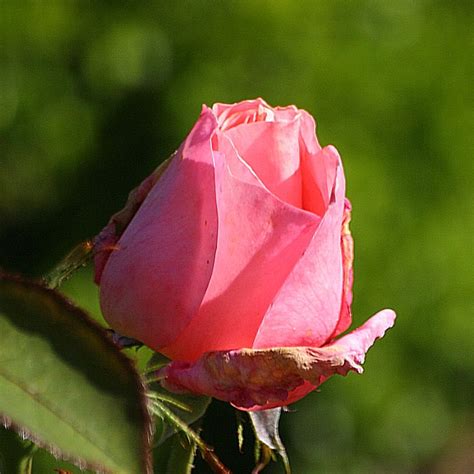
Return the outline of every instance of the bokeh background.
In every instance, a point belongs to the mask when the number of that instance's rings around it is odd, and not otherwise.
[[[473,155],[474,105],[473,88],[474,4],[468,0],[327,1],[299,0],[96,2],[61,0],[21,2],[2,0],[0,6],[0,267],[37,277],[52,267],[75,243],[95,235],[125,200],[128,192],[176,149],[198,116],[202,103],[231,102],[262,96],[272,105],[296,104],[316,116],[321,144],[335,144],[343,157],[353,211],[352,229],[356,245],[354,318],[357,325],[384,306],[398,310],[397,326],[368,354],[364,376],[335,377],[283,415],[281,430],[295,473],[466,473],[474,471],[474,388]],[[242,456],[238,453],[233,412],[222,403],[213,403],[202,433],[236,472],[250,472],[252,449],[250,442]],[[64,292],[100,319],[96,289],[92,283],[90,269],[84,269],[64,286]],[[49,473],[62,464],[40,451],[35,459],[33,473]],[[10,433],[0,434],[0,456],[8,456]],[[209,472],[199,460],[196,472]],[[267,472],[283,472],[275,463]]]

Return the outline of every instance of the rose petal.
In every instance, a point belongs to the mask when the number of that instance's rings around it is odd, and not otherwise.
[[[195,360],[207,351],[251,347],[265,312],[278,291],[309,243],[320,221],[317,216],[284,203],[268,191],[240,158],[232,146],[225,146],[226,137],[220,137],[225,141],[219,142],[218,147],[224,154],[215,156],[215,168],[217,188],[218,226],[218,240],[216,256],[212,278],[199,312],[176,341],[160,350],[174,360]]]
[[[297,207],[301,207],[302,201],[302,192],[299,142],[298,138],[301,112],[294,106],[271,108],[262,98],[254,100],[243,101],[235,104],[214,104],[213,110],[217,117],[220,128],[231,140],[241,156],[251,167],[268,189],[283,200]]]
[[[303,154],[302,163],[302,173],[303,177],[302,192],[303,208],[321,216],[325,213],[330,203],[337,169],[338,167],[342,167],[341,161],[337,150],[331,146],[327,146],[313,155],[309,155]]]
[[[338,164],[341,166],[339,156],[336,149],[331,146],[321,148],[316,136],[316,125],[313,117],[303,110],[300,116],[300,144],[302,160],[301,164],[303,180],[303,208],[319,215],[323,215],[327,208],[330,200],[336,171]]]
[[[299,110],[300,114],[300,125],[302,144],[306,150],[308,155],[315,155],[322,149],[318,141],[316,133],[316,123],[314,117],[304,110]]]
[[[247,100],[232,104],[217,103],[213,105],[212,109],[216,116],[221,130],[227,130],[231,128],[242,124],[260,121],[272,122],[273,121],[293,121],[298,115],[305,114],[311,118],[311,117],[306,111],[299,109],[293,105],[272,107],[261,97],[256,99]]]
[[[130,192],[126,203],[123,209],[113,215],[106,226],[94,240],[94,269],[95,273],[94,278],[95,283],[99,284],[103,270],[112,251],[116,249],[116,245],[120,237],[153,187],[167,168],[174,156],[173,155],[158,166],[153,173],[149,176],[136,188]]]
[[[325,343],[334,331],[339,319],[343,287],[343,273],[341,249],[341,229],[343,216],[345,184],[342,167],[338,165],[336,178],[333,184],[333,198],[310,244],[296,265],[273,301],[262,322],[252,348],[264,348],[284,346],[319,346]],[[339,159],[336,150],[331,147],[326,153],[334,153],[333,157]]]
[[[162,380],[162,384],[166,389],[176,392],[189,392],[208,395],[232,403],[239,408],[249,410],[257,410],[286,405],[305,395],[308,385],[304,387],[305,382],[309,382],[309,388],[316,387],[329,377],[335,374],[345,375],[350,371],[363,372],[361,365],[364,361],[366,352],[373,344],[375,340],[382,337],[387,329],[393,326],[396,314],[391,310],[383,310],[375,315],[359,328],[339,340],[321,348],[307,347],[285,347],[262,350],[243,349],[235,351],[221,351],[205,353],[195,364],[176,362],[172,362],[158,373]]]
[[[343,290],[339,320],[330,339],[336,337],[347,329],[348,329],[352,321],[351,306],[353,297],[352,293],[353,279],[353,271],[354,245],[349,226],[351,218],[351,206],[350,202],[346,197],[344,207],[344,213],[341,236],[341,244],[343,264]]]
[[[229,130],[234,127],[244,124],[260,121],[265,121],[270,122],[274,121],[274,112],[270,106],[263,99],[259,98],[258,99],[242,101],[238,103],[230,104],[217,103],[213,105],[212,109],[217,118],[220,129],[224,131]]]
[[[197,312],[209,283],[212,271],[217,241],[217,220],[213,158],[210,138],[217,125],[215,118],[210,109],[204,109],[199,120],[164,174],[159,181],[159,186],[154,186],[118,242],[118,249],[112,252],[104,269],[101,279],[101,307],[107,321],[120,333],[140,340],[155,349],[172,342]]]
[[[252,169],[269,190],[282,200],[299,208],[302,208],[302,182],[300,164],[299,133],[299,120],[283,122],[258,122],[241,125],[225,132],[232,142],[242,158]]]

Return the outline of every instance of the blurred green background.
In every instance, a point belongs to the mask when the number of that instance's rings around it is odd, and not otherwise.
[[[295,473],[466,473],[474,471],[474,332],[473,108],[473,1],[327,1],[301,0],[94,2],[59,0],[20,2],[4,0],[0,3],[0,267],[38,277],[76,243],[95,235],[126,199],[127,193],[178,146],[198,116],[202,103],[231,102],[261,96],[273,105],[295,104],[316,116],[321,144],[335,144],[343,157],[353,211],[352,229],[356,244],[354,326],[383,307],[393,307],[398,313],[397,325],[368,355],[364,376],[335,377],[283,416],[282,433]],[[236,446],[234,414],[224,404],[214,403],[204,426],[204,435],[236,472],[250,472],[252,447],[240,455]],[[98,317],[97,291],[86,268],[63,288],[74,300]],[[61,464],[41,452],[35,460],[34,473],[49,473]],[[0,438],[0,457],[8,458],[10,438],[5,432]],[[199,460],[196,472],[209,472]],[[275,464],[267,472],[283,472]]]

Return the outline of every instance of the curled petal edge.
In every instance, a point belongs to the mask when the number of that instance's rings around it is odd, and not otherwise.
[[[157,373],[163,387],[172,392],[203,394],[228,402],[243,410],[255,410],[264,409],[266,405],[284,406],[290,392],[307,382],[316,387],[333,374],[345,375],[350,371],[361,373],[367,350],[372,346],[376,339],[383,337],[385,331],[393,326],[396,317],[394,311],[386,309],[376,314],[358,329],[323,347],[283,347],[267,349],[247,349],[207,352],[194,363],[173,361]]]
[[[351,213],[352,208],[349,200],[345,197],[343,219],[341,233],[341,249],[343,261],[343,290],[339,320],[330,339],[331,340],[348,329],[352,321],[352,315],[351,308],[353,296],[352,292],[353,280],[354,244],[350,229]]]

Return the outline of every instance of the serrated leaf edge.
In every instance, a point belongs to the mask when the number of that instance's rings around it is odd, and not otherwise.
[[[68,313],[72,314],[82,321],[100,337],[103,342],[104,347],[115,352],[119,360],[132,375],[136,382],[137,390],[144,402],[139,405],[145,428],[142,438],[142,466],[144,474],[152,474],[152,464],[151,447],[153,435],[153,424],[149,401],[146,395],[147,391],[146,386],[142,378],[136,370],[133,361],[120,351],[119,346],[112,341],[101,326],[90,318],[85,311],[77,306],[56,290],[48,287],[41,281],[30,280],[19,275],[14,275],[0,272],[0,281],[6,281],[19,284],[39,292],[43,292],[53,299],[58,305],[62,305]],[[73,463],[82,469],[89,469],[103,474],[113,473],[104,467],[63,451],[55,445],[45,442],[38,435],[26,428],[4,413],[0,412],[0,421],[4,427],[15,430],[22,438],[30,440],[56,457]]]

